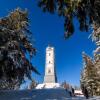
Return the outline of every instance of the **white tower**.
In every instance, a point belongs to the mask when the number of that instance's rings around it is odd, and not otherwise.
[[[56,83],[57,81],[55,67],[55,60],[54,62],[55,58],[54,53],[54,48],[49,46],[46,48],[46,57],[45,70],[44,83]]]
[[[45,71],[44,82],[42,84],[38,84],[36,88],[37,89],[50,88],[59,88],[60,87],[61,88],[60,84],[58,83],[57,82],[56,72],[55,67],[55,60],[54,47],[48,46],[46,49],[46,58],[45,67]]]

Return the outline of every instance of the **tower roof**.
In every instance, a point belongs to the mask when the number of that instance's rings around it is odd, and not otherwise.
[[[54,50],[54,47],[50,46],[49,46],[45,49],[48,50]]]

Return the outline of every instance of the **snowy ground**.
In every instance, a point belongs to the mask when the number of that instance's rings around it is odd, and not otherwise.
[[[67,92],[63,89],[42,89],[40,90],[31,90],[17,91],[0,91],[0,100],[87,100],[83,97],[73,97],[75,98],[70,97],[69,92],[68,94],[68,90]],[[100,97],[94,97],[96,98],[87,99],[90,100],[100,100]]]

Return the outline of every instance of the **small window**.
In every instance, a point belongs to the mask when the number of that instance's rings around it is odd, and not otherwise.
[[[50,57],[50,52],[49,55]]]
[[[48,73],[51,73],[51,70],[48,70]]]
[[[51,63],[49,60],[49,65]]]

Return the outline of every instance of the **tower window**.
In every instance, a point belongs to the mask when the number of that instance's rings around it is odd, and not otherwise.
[[[50,60],[49,63],[50,65]]]
[[[50,57],[50,52],[49,55]]]
[[[48,70],[48,73],[51,73],[51,70]]]

